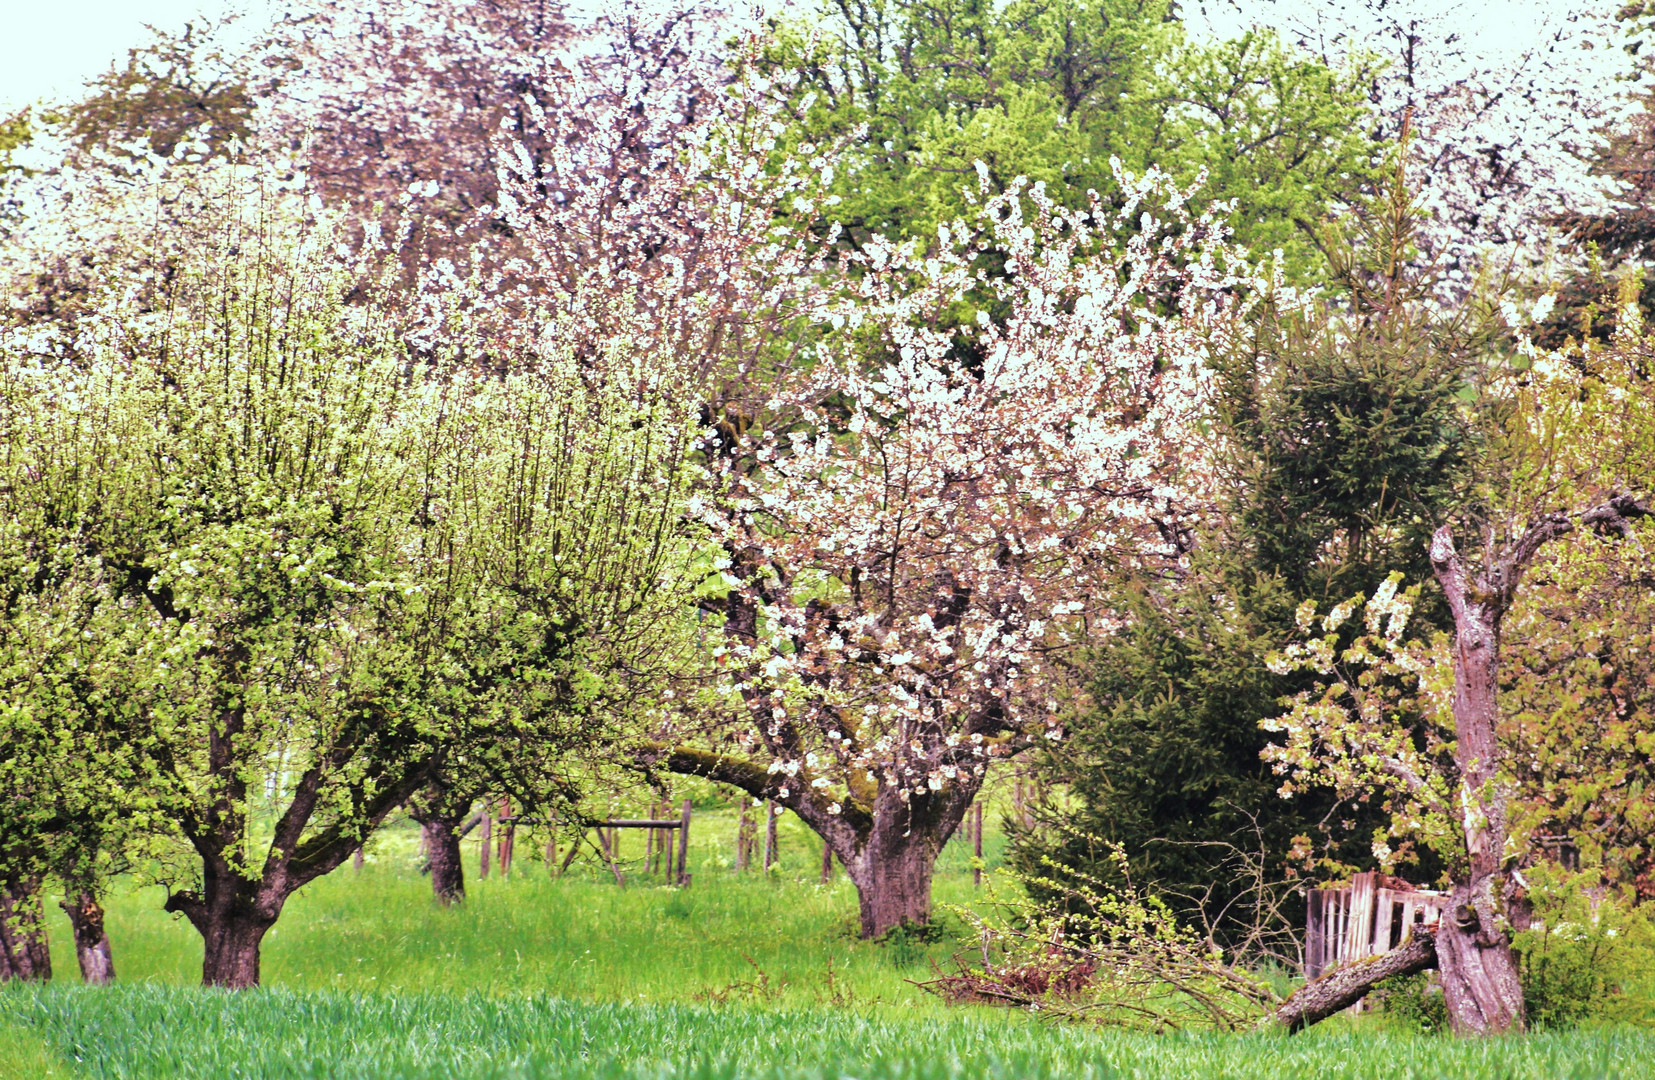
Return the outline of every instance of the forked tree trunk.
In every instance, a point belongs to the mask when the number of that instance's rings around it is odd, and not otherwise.
[[[1525,564],[1537,552],[1545,537],[1520,545],[1482,573],[1473,575],[1456,552],[1450,531],[1445,527],[1434,535],[1430,551],[1434,572],[1442,585],[1455,621],[1453,711],[1456,733],[1455,757],[1460,777],[1460,808],[1468,858],[1467,877],[1455,885],[1452,908],[1443,915],[1435,943],[1438,969],[1451,1026],[1460,1034],[1492,1034],[1522,1028],[1524,1019],[1520,976],[1500,904],[1506,886],[1507,811],[1500,773],[1501,751],[1498,741],[1498,669],[1501,623]]]
[[[203,938],[203,986],[248,990],[260,984],[260,951],[263,938],[276,921],[290,891],[278,880],[251,880],[234,871],[224,859],[204,859],[202,891],[171,894],[164,909],[183,913]],[[342,862],[349,852],[341,848],[338,861]]]
[[[1451,529],[1444,525],[1433,534],[1429,552],[1433,570],[1449,604],[1455,622],[1453,711],[1456,733],[1455,756],[1460,779],[1459,806],[1448,810],[1463,821],[1469,871],[1453,892],[1454,906],[1443,918],[1435,944],[1447,1010],[1454,1029],[1461,1034],[1487,1034],[1522,1028],[1524,1018],[1520,976],[1506,928],[1509,920],[1502,906],[1509,891],[1507,861],[1508,819],[1498,729],[1499,652],[1503,619],[1512,604],[1521,577],[1546,544],[1584,524],[1604,534],[1635,539],[1630,521],[1653,515],[1648,503],[1621,493],[1601,504],[1572,514],[1559,512],[1538,516],[1516,539],[1485,555],[1482,567],[1473,568],[1456,552]]]
[[[447,817],[434,817],[422,822],[422,835],[427,855],[427,863],[436,900],[445,905],[463,902],[465,898],[465,886],[463,864],[459,835],[459,820]]]
[[[47,981],[51,978],[51,962],[40,894],[41,880],[36,877],[0,882],[0,980]]]
[[[776,804],[792,809],[829,847],[858,891],[861,937],[875,939],[904,924],[924,925],[930,919],[932,882],[937,856],[959,825],[981,786],[980,777],[965,768],[939,790],[910,794],[906,800],[896,787],[880,782],[871,805],[821,802],[798,784],[781,789],[772,773],[744,760],[679,746],[662,748],[654,763],[680,775],[693,775],[733,785],[766,802],[769,824],[774,825]]]
[[[59,903],[70,920],[78,962],[83,982],[87,985],[107,985],[113,982],[115,977],[110,941],[105,928],[103,911],[93,893],[82,890],[74,900],[64,899]]]
[[[960,782],[943,790],[901,799],[899,791],[883,786],[876,795],[872,814],[858,833],[833,828],[819,829],[858,892],[861,937],[878,938],[903,925],[923,925],[929,923],[935,862],[977,793],[977,782],[962,777]]]

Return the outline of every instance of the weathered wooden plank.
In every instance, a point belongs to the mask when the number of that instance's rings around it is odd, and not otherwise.
[[[1391,943],[1395,898],[1396,894],[1391,889],[1377,889],[1375,893],[1373,929],[1369,949],[1369,954],[1380,954],[1390,951]]]
[[[1307,896],[1307,914],[1304,959],[1304,974],[1307,981],[1313,981],[1320,975],[1325,966],[1325,900],[1326,890],[1310,889]]]
[[[688,836],[691,818],[691,799],[685,798],[682,803],[681,817],[679,825],[677,869],[676,882],[680,885],[686,885],[690,882],[687,870],[687,856]]]
[[[1349,962],[1368,956],[1371,943],[1375,893],[1375,875],[1371,872],[1354,874],[1350,890],[1348,905],[1350,913],[1346,929],[1345,954],[1343,959]]]

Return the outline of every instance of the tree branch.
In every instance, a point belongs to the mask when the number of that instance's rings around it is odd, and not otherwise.
[[[1390,977],[1410,974],[1436,967],[1435,933],[1415,929],[1408,941],[1388,953],[1341,966],[1326,975],[1302,986],[1271,1014],[1269,1021],[1292,1034],[1319,1022],[1360,1000],[1379,982]]]
[[[780,797],[776,776],[754,762],[680,745],[671,746],[648,743],[647,750],[657,756],[653,764],[676,774],[698,776],[737,787],[754,797],[776,802],[808,818],[814,828],[822,820],[837,817],[856,833],[865,833],[873,827],[869,810],[855,803],[841,804],[841,814],[831,815],[811,798],[808,778],[789,777],[787,797]]]

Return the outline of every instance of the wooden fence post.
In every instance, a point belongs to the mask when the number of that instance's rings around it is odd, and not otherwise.
[[[982,879],[983,829],[983,810],[982,803],[979,798],[974,804],[973,817],[973,850],[974,854],[973,875],[973,881],[974,887],[980,887]]]
[[[515,823],[512,819],[511,803],[509,797],[503,797],[501,801],[502,817],[506,823],[499,840],[498,859],[500,874],[504,877],[509,876],[513,857]]]
[[[766,818],[766,832],[764,854],[764,870],[767,876],[778,857],[777,828],[778,807],[774,802],[767,801],[765,806]]]
[[[492,799],[485,799],[480,822],[480,854],[479,879],[485,879],[489,876],[492,844],[493,804]]]
[[[646,831],[646,851],[644,869],[645,874],[653,873],[656,868],[655,860],[657,849],[657,843],[660,830],[655,828],[651,828]],[[657,817],[657,804],[652,800],[645,812],[644,817],[652,819]]]
[[[748,868],[751,844],[749,813],[749,798],[744,792],[741,796],[736,843],[736,860],[735,869],[739,872],[745,872]]]
[[[823,854],[820,879],[822,884],[829,884],[832,880],[833,867],[831,846],[824,841],[823,846]]]
[[[685,798],[682,803],[678,843],[677,870],[677,884],[685,886],[689,885],[690,879],[687,869],[687,853],[691,815],[691,802],[690,798]]]
[[[555,830],[557,821],[555,812],[548,814],[547,824],[548,830],[544,856],[549,874],[555,875],[557,848],[556,834]]]
[[[673,835],[670,829],[661,828],[653,830],[656,841],[656,852],[654,870],[660,873],[664,881],[670,883],[673,876],[674,861],[673,850]],[[652,817],[658,820],[666,819],[671,810],[670,800],[662,799],[652,810]]]

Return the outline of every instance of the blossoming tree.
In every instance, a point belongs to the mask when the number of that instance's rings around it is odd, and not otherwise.
[[[1581,531],[1633,546],[1647,568],[1650,462],[1655,459],[1655,404],[1640,358],[1645,347],[1640,332],[1623,333],[1607,353],[1588,349],[1564,364],[1559,358],[1530,356],[1520,372],[1493,379],[1487,390],[1510,403],[1509,460],[1494,510],[1472,517],[1478,538],[1463,552],[1449,523],[1436,530],[1428,547],[1432,568],[1453,616],[1454,631],[1428,643],[1404,638],[1413,602],[1394,576],[1372,599],[1356,598],[1337,605],[1320,620],[1323,635],[1291,647],[1275,663],[1278,670],[1312,670],[1324,679],[1317,690],[1300,694],[1287,714],[1265,724],[1285,737],[1265,753],[1284,777],[1283,798],[1304,783],[1330,784],[1349,794],[1379,794],[1391,809],[1389,836],[1376,837],[1374,852],[1385,865],[1394,857],[1389,838],[1411,838],[1434,846],[1454,866],[1453,904],[1432,941],[1412,941],[1418,965],[1438,967],[1451,1022],[1462,1033],[1496,1032],[1523,1026],[1524,1014],[1519,972],[1511,948],[1512,908],[1523,885],[1518,869],[1529,839],[1513,830],[1513,806],[1525,794],[1502,718],[1501,642],[1524,575],[1539,564],[1549,545]],[[1340,649],[1339,626],[1362,609],[1366,631]],[[1372,983],[1347,978],[1348,1004]],[[1300,628],[1314,631],[1315,605],[1300,610]]]
[[[1110,614],[1093,603],[1095,583],[1116,564],[1173,555],[1187,492],[1202,469],[1203,325],[1216,308],[1209,293],[1229,272],[1220,232],[1154,176],[1122,179],[1131,197],[1121,213],[1063,211],[1035,184],[985,200],[978,224],[956,220],[926,249],[876,240],[848,262],[845,295],[824,304],[811,363],[777,390],[767,425],[709,439],[726,486],[703,510],[725,550],[721,664],[728,670],[725,723],[708,739],[663,746],[659,762],[670,770],[716,778],[796,812],[838,856],[858,890],[864,937],[929,918],[933,863],[995,763],[1062,734],[1065,653]],[[1004,254],[1004,273],[988,275],[977,260],[989,248]],[[1117,228],[1138,224],[1116,253]],[[1164,198],[1163,219],[1144,207]]]

